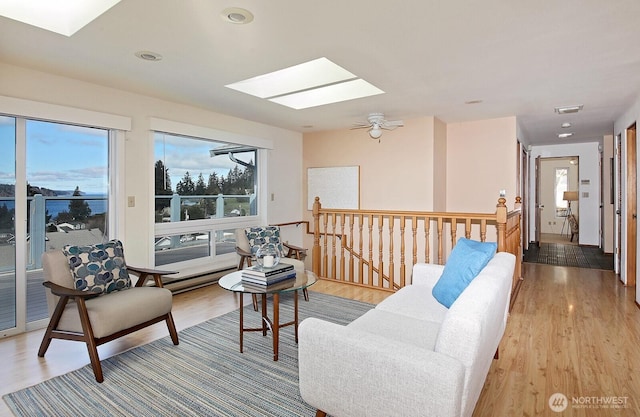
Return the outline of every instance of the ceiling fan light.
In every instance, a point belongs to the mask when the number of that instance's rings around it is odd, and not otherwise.
[[[382,131],[379,126],[374,126],[373,128],[369,130],[369,134],[371,138],[376,139],[380,138],[382,134]]]

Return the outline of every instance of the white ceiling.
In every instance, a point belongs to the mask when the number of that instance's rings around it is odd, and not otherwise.
[[[179,102],[301,132],[348,128],[372,112],[384,112],[388,119],[405,119],[432,115],[448,123],[516,115],[531,144],[544,144],[598,141],[613,131],[613,122],[638,98],[640,90],[640,1],[634,0],[607,2],[600,0],[473,1],[401,0],[327,0],[320,2],[293,0],[237,0],[233,4],[217,0],[123,0],[70,38],[0,17],[0,61]],[[308,109],[295,110],[229,89],[224,85],[321,57],[325,57],[387,92],[381,95]],[[224,22],[219,13],[230,6],[247,8],[256,16],[248,26]],[[556,106],[584,104],[583,112],[563,116],[553,113]],[[164,56],[160,62],[143,61],[133,54],[144,49]],[[574,138],[558,140],[561,122],[573,123]],[[472,100],[482,100],[481,104],[464,104]]]

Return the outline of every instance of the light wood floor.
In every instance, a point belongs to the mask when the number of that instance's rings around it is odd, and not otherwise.
[[[512,311],[501,347],[499,360],[494,361],[473,416],[631,416],[640,414],[640,310],[634,303],[635,289],[622,286],[613,272],[524,263],[525,280]],[[81,367],[89,363],[84,345],[80,343],[54,340],[44,359],[36,357],[43,330],[39,330],[0,340],[0,396]],[[238,297],[214,285],[174,296],[174,316],[178,331],[238,308]],[[571,403],[564,413],[553,413],[547,405],[549,397],[556,392],[565,394],[571,402],[574,397],[626,397],[629,408],[621,410],[572,408]],[[100,357],[104,358],[167,335],[166,327],[161,323],[99,347]],[[387,296],[386,292],[360,289],[320,280],[312,290],[378,304]],[[0,416],[12,416],[4,402],[0,400]]]

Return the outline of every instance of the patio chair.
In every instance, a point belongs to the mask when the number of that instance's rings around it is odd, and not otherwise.
[[[255,253],[260,246],[266,243],[272,243],[278,245],[281,252],[284,258],[288,258],[285,262],[293,264],[295,269],[303,272],[305,269],[303,261],[306,256],[306,249],[281,241],[280,236],[280,230],[279,226],[267,226],[263,227],[252,227],[235,229],[236,247],[236,252],[240,258],[237,270],[242,270],[245,266],[250,267],[255,259]],[[252,295],[253,304],[254,310],[258,311],[257,295]],[[309,302],[309,296],[306,288],[303,291],[304,299]]]
[[[97,348],[100,345],[158,322],[165,321],[173,344],[178,345],[178,336],[171,312],[172,306],[172,292],[162,287],[162,276],[173,272],[136,268],[124,264],[122,245],[119,241],[111,241],[101,245],[87,246],[67,246],[64,250],[53,250],[45,252],[42,257],[43,270],[45,281],[43,285],[48,288],[47,300],[50,316],[50,321],[43,338],[38,353],[39,358],[44,356],[53,338],[78,341],[86,343],[91,364],[97,382],[103,382],[104,378]],[[139,276],[133,287],[128,272]],[[149,277],[153,278],[155,286],[144,285]],[[102,280],[106,276],[112,276],[113,280]]]

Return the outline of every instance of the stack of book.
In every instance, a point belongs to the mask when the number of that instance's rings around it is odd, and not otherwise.
[[[262,290],[272,289],[276,286],[286,288],[286,284],[295,282],[296,274],[293,265],[285,263],[280,263],[275,266],[266,268],[258,265],[242,270],[241,280],[244,288]]]

